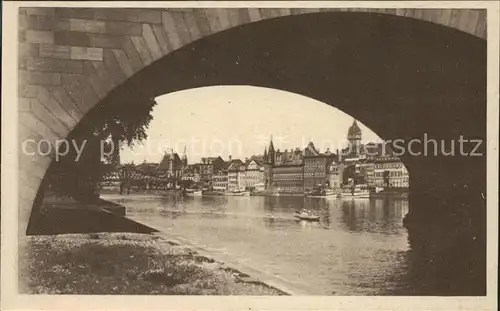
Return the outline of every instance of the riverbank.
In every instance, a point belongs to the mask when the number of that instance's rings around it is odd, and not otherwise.
[[[52,236],[34,236],[23,238],[20,242],[20,272],[19,276],[20,292],[28,294],[117,294],[128,295],[132,294],[187,295],[282,295],[286,293],[256,280],[247,275],[200,254],[187,247],[170,242],[156,235],[125,233],[93,233],[91,234],[71,234]]]

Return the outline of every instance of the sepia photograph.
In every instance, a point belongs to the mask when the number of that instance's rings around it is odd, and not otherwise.
[[[373,300],[364,308],[350,304],[359,297],[411,298],[416,310],[435,300],[437,308],[495,310],[497,281],[498,187],[491,177],[498,175],[498,67],[497,59],[491,64],[491,48],[498,48],[498,20],[491,21],[499,7],[485,2],[425,7],[391,3],[381,7],[375,2],[342,3],[246,2],[160,2],[40,3],[15,1],[9,4],[13,56],[2,73],[10,87],[12,116],[2,118],[2,159],[7,151],[13,156],[2,160],[2,304],[13,310],[19,301],[34,299],[30,308],[43,307],[35,299],[50,299],[56,309],[58,299],[88,297],[164,297],[166,304],[177,296],[282,297],[284,303],[297,295],[312,304],[319,297],[345,297],[346,309],[397,309]],[[304,304],[308,309],[343,308],[333,302],[329,306]],[[12,123],[13,132],[3,127],[6,122]],[[77,308],[90,307],[82,299]],[[232,301],[232,308],[247,306]],[[14,137],[8,146],[6,136]]]

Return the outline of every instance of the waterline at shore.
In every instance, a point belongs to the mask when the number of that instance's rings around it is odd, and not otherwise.
[[[240,271],[207,257],[192,249],[156,235],[124,233],[96,233],[92,234],[69,234],[53,236],[34,236],[24,238],[20,244],[25,256],[20,257],[20,293],[37,294],[123,294],[194,295],[286,295],[287,293],[263,283]]]

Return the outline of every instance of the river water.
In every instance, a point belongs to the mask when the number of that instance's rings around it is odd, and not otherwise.
[[[101,198],[124,205],[127,209],[127,217],[167,233],[173,234],[203,248],[216,250],[224,253],[232,262],[238,262],[275,277],[291,288],[299,288],[311,295],[384,295],[405,294],[408,286],[404,276],[408,268],[408,249],[407,232],[401,223],[408,210],[408,201],[404,199],[367,199],[349,200],[294,197],[266,197],[262,196],[240,197],[196,197],[186,198],[175,194],[155,195],[131,195],[105,195]],[[321,217],[319,222],[298,221],[293,216],[294,211],[305,208],[316,211]]]

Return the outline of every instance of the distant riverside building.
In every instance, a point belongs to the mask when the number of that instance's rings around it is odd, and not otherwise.
[[[287,148],[285,151],[275,150],[273,142],[271,137],[269,147],[264,151],[263,160],[263,180],[262,187],[269,191],[284,193],[296,193],[303,192],[304,187],[303,180],[303,153],[299,148],[288,150]]]
[[[225,161],[219,156],[216,157],[205,157],[201,159],[201,163],[198,163],[198,167],[200,175],[200,180],[204,183],[205,187],[209,187],[211,185],[213,173],[214,173],[215,169],[221,169]]]
[[[279,149],[274,153],[275,158],[273,162],[274,164],[272,171],[272,188],[275,192],[292,194],[301,193],[304,191],[304,176],[303,153],[299,148],[283,151],[282,153]]]
[[[213,190],[218,191],[223,191],[223,192],[227,191],[229,186],[229,182],[228,169],[231,163],[232,162],[224,162],[224,163],[221,168],[216,168],[215,171],[212,176],[212,186]]]
[[[332,161],[328,167],[328,173],[329,185],[331,189],[338,189],[342,187],[343,179],[343,175],[345,167],[345,163],[338,163],[334,161]]]
[[[332,154],[329,150],[323,154],[318,151],[314,145],[313,142],[309,142],[304,151],[303,161],[304,165],[304,190],[307,191],[313,190],[316,187],[329,187],[330,179],[328,170],[331,164],[336,161],[337,155]]]
[[[158,163],[154,163],[146,162],[145,159],[143,163],[138,165],[135,167],[135,171],[141,172],[142,174],[149,175],[155,175],[159,172],[157,171],[158,165]]]
[[[248,161],[246,165],[245,174],[245,182],[246,188],[255,188],[256,183],[257,184],[264,183],[264,166],[263,166],[261,161],[257,160],[255,158],[253,159]]]
[[[280,193],[289,193],[287,194],[304,193],[304,166],[301,164],[284,164],[273,167],[272,172],[272,189]]]
[[[364,178],[364,182],[367,186],[367,187],[371,188],[375,187],[374,170],[375,166],[373,162],[371,161],[368,161],[357,164],[356,165],[356,173],[362,175]]]
[[[234,159],[236,160],[232,160],[228,168],[228,191],[242,190],[246,188],[245,179],[245,163],[238,159]]]
[[[191,181],[194,183],[196,183],[200,181],[200,174],[196,172],[189,170],[185,170],[181,178],[181,180],[186,181]]]
[[[393,188],[409,188],[409,174],[404,164],[400,161],[398,157],[390,156],[377,158],[374,162],[374,184],[376,187]]]
[[[395,156],[389,144],[381,143],[375,143],[361,144],[362,133],[356,121],[354,120],[346,135],[350,145],[339,153],[339,160],[345,164],[343,180],[344,184],[348,180],[357,184],[365,184],[370,188],[378,187],[389,188],[409,188],[409,174],[399,157]]]
[[[348,148],[342,149],[341,154],[341,160],[348,163],[351,162],[355,162],[361,160],[365,158],[364,146],[361,142],[362,137],[362,133],[355,119],[353,123],[348,130],[347,136],[348,144]]]
[[[265,161],[266,154],[265,156],[265,154],[263,155],[254,155],[249,158],[249,160],[255,160],[259,163],[263,164]],[[265,153],[267,153],[266,151]]]
[[[157,168],[157,173],[167,179],[171,180],[170,186],[175,186],[180,179],[182,178],[184,171],[187,167],[187,156],[185,152],[182,158],[172,149],[170,153],[165,152],[165,153],[160,163]]]
[[[361,185],[371,189],[379,187],[386,188],[409,188],[409,174],[402,162],[394,154],[389,145],[378,143],[369,143],[365,145],[361,143],[362,133],[355,119],[347,132],[347,136],[349,143],[348,147],[334,153],[328,149],[323,153],[319,151],[311,140],[303,150],[299,148],[280,150],[275,148],[271,137],[269,144],[262,155],[253,155],[242,161],[238,159],[232,160],[230,156],[226,163],[220,156],[202,158],[200,163],[192,165],[187,165],[187,157],[185,153],[182,158],[173,151],[165,155],[157,168],[157,173],[161,178],[166,176],[168,181],[175,180],[192,181],[201,185],[206,189],[212,189],[218,191],[230,191],[247,189],[287,194],[295,194],[313,190],[318,187],[336,189],[351,185]],[[136,168],[143,174],[153,174],[154,164],[144,163]]]

